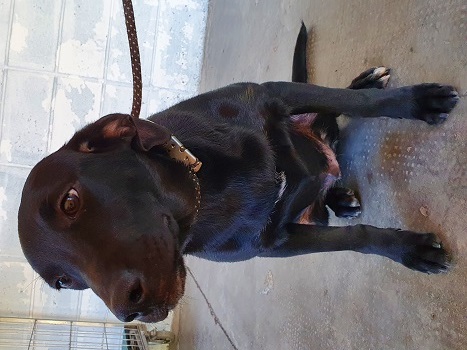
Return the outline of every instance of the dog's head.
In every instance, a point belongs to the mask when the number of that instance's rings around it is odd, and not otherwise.
[[[169,160],[161,146],[170,139],[170,133],[163,127],[145,120],[133,120],[128,115],[114,114],[105,117],[77,132],[66,145],[43,160],[33,168],[24,186],[18,219],[20,241],[26,257],[32,266],[52,288],[82,289],[91,288],[120,320],[127,322],[136,319],[147,322],[153,322],[166,318],[168,310],[174,307],[184,292],[185,270],[180,250],[179,235],[184,222],[194,215],[189,196],[194,197],[193,189],[183,188],[183,184],[190,181],[188,173],[180,164]]]

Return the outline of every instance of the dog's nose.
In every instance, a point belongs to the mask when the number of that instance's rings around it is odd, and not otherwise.
[[[134,313],[129,315],[122,321],[125,322],[132,322],[135,318],[136,320],[136,317],[140,316],[140,313]]]
[[[110,307],[115,316],[120,320],[124,322],[131,322],[144,311],[144,304],[145,294],[143,282],[138,275],[128,272],[124,272],[114,286],[110,302]]]

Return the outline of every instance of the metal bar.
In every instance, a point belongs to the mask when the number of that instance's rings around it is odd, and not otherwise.
[[[37,321],[35,320],[34,319],[34,323],[33,327],[29,341],[28,348],[28,350],[30,349],[31,343],[35,330]]]
[[[96,349],[121,350],[122,346],[134,350],[147,349],[146,339],[143,333],[143,328],[138,325],[130,326],[122,324],[63,321],[28,319],[6,318],[0,318],[0,349],[40,349],[46,348],[53,349]]]

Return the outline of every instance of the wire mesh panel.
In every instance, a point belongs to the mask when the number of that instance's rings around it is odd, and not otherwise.
[[[0,349],[32,349],[36,350],[61,349],[68,349],[79,350],[90,349],[132,350],[147,349],[147,344],[143,333],[143,329],[138,325],[128,325],[108,323],[98,323],[44,320],[32,319],[6,318],[0,318]]]

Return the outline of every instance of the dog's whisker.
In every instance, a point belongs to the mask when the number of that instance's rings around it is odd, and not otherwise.
[[[181,299],[199,300],[198,298],[188,295],[185,295],[181,297],[183,298]]]
[[[184,299],[180,299],[178,303],[178,305],[182,306],[189,305],[190,305],[189,301],[188,301]]]
[[[29,284],[25,286],[24,290],[25,290],[32,286],[34,287],[36,283],[39,279],[42,279],[40,278],[42,277],[38,276],[34,278]]]

